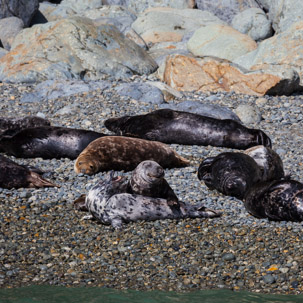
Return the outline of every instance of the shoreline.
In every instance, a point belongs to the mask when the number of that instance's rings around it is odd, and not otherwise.
[[[107,173],[100,173],[94,176],[76,175],[73,169],[73,161],[68,159],[51,160],[10,158],[21,164],[31,164],[46,171],[45,177],[62,186],[60,188],[0,190],[0,227],[0,288],[17,287],[31,285],[92,286],[109,287],[119,289],[156,290],[172,290],[180,292],[204,289],[226,289],[277,294],[300,294],[303,288],[303,266],[302,262],[303,248],[302,223],[286,222],[271,222],[265,219],[257,219],[249,215],[240,201],[234,198],[224,196],[215,191],[210,191],[197,179],[196,172],[201,159],[232,149],[207,146],[184,146],[173,144],[172,148],[192,162],[188,168],[165,169],[166,178],[182,202],[194,203],[203,201],[207,207],[224,212],[221,218],[207,219],[188,219],[177,221],[170,220],[127,224],[123,230],[118,232],[94,221],[80,220],[85,214],[73,209],[72,203],[81,193],[85,193],[99,178],[103,178]],[[118,96],[112,88],[83,93],[44,102],[21,103],[20,99],[24,92],[33,90],[33,86],[6,84],[2,83],[0,87],[1,95],[0,109],[3,116],[10,117],[41,113],[55,125],[79,128],[87,128],[107,133],[102,121],[112,116],[145,113],[156,109],[158,105],[143,103]],[[274,97],[265,96],[267,103],[260,108],[264,119],[259,124],[248,126],[261,129],[272,138],[274,148],[282,158],[286,174],[291,174],[293,179],[301,181],[303,167],[300,144],[303,136],[301,115],[303,104],[303,95]],[[255,104],[258,97],[238,95],[233,93],[217,93],[218,99],[207,103],[224,105],[232,109],[244,102]],[[178,101],[189,100],[201,101],[211,94],[187,93]],[[65,115],[57,114],[59,110],[70,104],[76,104],[78,109]]]

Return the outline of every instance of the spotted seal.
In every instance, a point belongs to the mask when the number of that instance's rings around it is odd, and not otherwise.
[[[18,118],[12,118],[0,117],[0,135],[8,135],[12,136],[13,135],[22,129],[27,128],[42,126],[50,126],[51,122],[46,119],[40,117],[34,116],[26,116],[28,117]]]
[[[203,160],[198,169],[198,178],[204,182],[208,188],[217,190],[225,195],[232,196],[242,200],[247,190],[254,184],[262,180],[262,172],[254,159],[246,154],[238,152],[226,152],[220,154],[215,157],[210,157]]]
[[[126,136],[158,141],[169,144],[174,143],[179,144],[227,147],[239,149],[245,149],[257,145],[262,145],[271,147],[271,139],[261,130],[248,128],[236,121],[228,119],[224,120],[217,119],[196,114],[168,109],[160,109],[144,115],[130,116],[125,116],[118,118],[113,118],[107,119],[104,123],[105,127],[116,134]]]
[[[245,207],[250,214],[258,218],[266,218],[279,221],[283,220],[288,221],[303,221],[303,184],[297,181],[286,178],[284,179],[258,183],[251,187],[245,196],[244,201]]]
[[[111,174],[105,181],[101,181],[90,190],[86,198],[86,205],[91,215],[91,216],[85,218],[94,218],[104,224],[110,224],[116,229],[120,229],[123,227],[123,223],[133,222],[141,220],[150,221],[161,219],[172,219],[195,218],[210,218],[220,216],[220,213],[206,208],[202,205],[187,205],[181,201],[179,211],[173,211],[168,205],[166,199],[147,197],[135,194],[121,193],[124,187],[125,180],[121,177],[115,177]]]
[[[20,165],[6,157],[0,155],[0,187],[8,189],[14,188],[29,187],[57,187],[59,186],[45,179],[40,176],[41,170],[34,170],[25,166]]]
[[[0,137],[0,151],[16,157],[29,158],[40,157],[44,159],[61,158],[65,158],[76,159],[83,149],[85,149],[89,143],[98,138],[105,136],[107,135],[89,130],[49,126],[40,126],[42,127],[29,128],[23,129],[14,135],[12,136],[4,136]]]
[[[108,136],[106,137],[99,138],[89,144],[81,153],[75,161],[74,168],[76,173],[82,173],[91,175],[101,171],[112,170],[123,170],[127,171],[135,169],[139,163],[145,160],[153,160],[160,164],[163,168],[183,167],[188,165],[189,161],[179,155],[172,149],[164,143],[135,138],[114,136]]]
[[[262,181],[266,181],[277,180],[283,178],[285,174],[284,173],[283,163],[279,155],[272,149],[268,147],[266,147],[262,145],[258,145],[250,148],[244,151],[244,153],[248,155],[254,159],[260,168],[262,172]]]

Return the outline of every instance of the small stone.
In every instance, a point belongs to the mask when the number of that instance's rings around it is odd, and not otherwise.
[[[269,274],[268,274],[264,276],[263,277],[263,281],[267,284],[272,284],[276,282],[276,281],[275,277]]]

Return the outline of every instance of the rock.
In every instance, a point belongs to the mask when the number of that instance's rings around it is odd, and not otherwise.
[[[0,48],[0,58],[7,54],[8,52],[8,51],[1,47]]]
[[[149,8],[156,7],[168,7],[175,8],[179,9],[194,8],[195,4],[195,0],[176,0],[172,1],[166,0],[160,0],[162,1],[156,0],[141,1],[135,0],[104,0],[105,4],[112,5],[119,5],[124,6],[132,10],[137,13],[140,13],[144,11]]]
[[[99,8],[103,6],[103,1],[101,0],[84,0],[86,1],[80,0],[64,0],[57,6],[62,7],[66,7],[70,8],[78,13],[86,11],[90,9]]]
[[[16,35],[24,28],[24,24],[22,20],[16,17],[9,17],[0,20],[0,39],[3,46],[6,50],[10,50],[11,46],[12,43]]]
[[[160,104],[164,102],[164,98],[162,93],[161,90],[155,87],[145,83],[138,83],[134,82],[136,83],[125,83],[121,84],[114,88],[117,92],[119,94],[122,96],[126,96],[131,98],[135,100],[147,103]]]
[[[233,61],[247,69],[254,70],[260,69],[271,72],[271,70],[280,70],[281,73],[286,73],[293,69],[299,74],[302,84],[303,68],[302,62],[303,58],[302,46],[303,44],[303,21],[294,24],[287,30],[281,33],[263,41],[259,44],[257,49],[238,58]]]
[[[104,90],[110,86],[110,82],[106,81],[93,81],[85,82],[80,80],[76,81],[76,80],[71,81],[67,80],[47,80],[36,85],[34,92],[30,93],[24,94],[21,99],[21,103],[33,102],[56,99],[59,98],[72,95],[74,94],[92,91],[98,89]]]
[[[271,23],[268,19],[264,11],[258,8],[251,8],[243,11],[237,14],[233,19],[231,24],[233,28],[244,34],[249,35],[252,39],[256,41],[260,41],[272,36],[273,31],[272,30]]]
[[[204,92],[209,91],[215,92],[222,91],[232,91],[244,94],[261,96],[265,94],[278,94],[285,95],[300,89],[298,75],[290,73],[284,76],[290,76],[286,78],[282,75],[278,75],[267,73],[261,70],[250,72],[244,70],[240,67],[225,61],[213,58],[203,58],[203,59],[180,55],[174,55],[167,58],[164,76],[164,80],[167,84],[176,89],[182,91],[200,91]]]
[[[222,20],[230,24],[232,20],[235,15],[244,10],[248,8],[257,7],[259,7],[258,2],[253,0],[196,0],[196,5],[198,9],[203,10],[209,11]]]
[[[39,6],[39,0],[29,0],[25,1],[21,0],[0,0],[0,19],[2,19],[8,17],[13,17],[11,16],[17,17],[23,20],[25,26],[29,26],[32,18],[38,10]]]
[[[121,34],[115,27],[108,25],[103,25],[96,28],[89,18],[73,17],[68,19],[64,19],[40,25],[37,25],[32,28],[21,31],[14,40],[11,51],[0,59],[0,80],[8,82],[30,82],[43,81],[49,79],[76,79],[99,80],[106,77],[125,78],[132,76],[134,74],[149,74],[153,72],[157,69],[157,64],[143,49]]]
[[[234,261],[236,258],[234,254],[232,253],[225,253],[222,255],[222,259],[225,261]]]
[[[77,12],[74,10],[70,8],[65,6],[57,5],[47,2],[41,2],[39,6],[39,10],[43,16],[48,20],[46,21],[54,21],[59,20],[64,18],[68,18],[76,14]]]
[[[209,104],[196,101],[184,101],[180,103],[178,103],[164,104],[159,107],[164,108],[169,108],[175,110],[189,112],[205,116],[212,117],[218,119],[231,119],[241,123],[241,121],[239,117],[231,110],[226,107],[221,106],[214,104]]]
[[[212,24],[207,26],[202,27],[195,31],[193,35],[189,40],[187,44],[188,49],[193,55],[201,57],[208,56],[212,56],[217,57],[223,59],[232,60],[257,48],[256,42],[247,35],[242,34],[236,30],[229,26],[217,24]]]
[[[276,282],[276,281],[275,277],[269,274],[265,274],[267,275],[263,276],[263,281],[267,284],[272,284]]]
[[[160,89],[164,97],[164,100],[167,101],[177,98],[182,98],[182,94],[178,91],[172,88],[166,84],[162,82],[158,81],[147,81],[146,83],[159,89]]]
[[[189,32],[212,23],[224,24],[224,22],[208,12],[191,9],[156,8],[150,9],[139,15],[135,22],[132,24],[132,28],[148,43],[156,43],[168,41],[176,42],[181,41],[184,35]]]
[[[260,4],[268,11],[268,16],[272,23],[272,27],[273,27],[276,33],[280,33],[286,30],[294,23],[299,21],[303,21],[303,10],[302,1],[298,0],[277,0],[273,1],[267,0],[259,0]]]
[[[262,117],[258,107],[252,105],[246,104],[240,104],[235,110],[235,112],[239,117],[244,124],[247,124],[258,123],[261,121]]]

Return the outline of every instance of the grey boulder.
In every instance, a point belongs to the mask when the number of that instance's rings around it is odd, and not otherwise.
[[[4,48],[9,51],[11,47],[11,45],[16,35],[24,28],[24,24],[22,20],[22,19],[15,17],[9,17],[0,20],[0,39]]]

